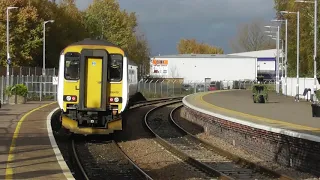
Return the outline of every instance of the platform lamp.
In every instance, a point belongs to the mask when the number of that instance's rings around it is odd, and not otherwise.
[[[283,77],[283,69],[284,65],[283,67],[284,59],[282,55],[280,55],[281,59],[281,61],[279,63],[279,67],[281,67],[281,77],[280,75],[280,71],[279,74],[279,79]],[[284,46],[284,40],[283,39],[279,39],[280,42],[282,42],[278,44],[281,44],[281,50],[283,50]],[[270,39],[277,40],[276,37],[277,36],[270,35],[266,35],[272,38]]]
[[[288,51],[288,42],[287,44],[288,40],[288,21],[287,19],[283,20],[279,20],[275,19],[277,20],[270,20],[273,22],[285,22],[285,64],[284,62],[285,66],[284,64],[285,70],[285,82],[284,84],[285,89],[284,91],[286,96],[287,94],[287,69],[288,61],[287,57]]]
[[[313,91],[314,93],[317,89],[317,64],[316,60],[317,56],[317,4],[318,6],[317,0],[309,1],[301,0],[297,0],[294,2],[301,3],[314,3],[314,57],[313,55],[314,61],[314,87]]]
[[[280,37],[279,39],[280,31],[279,32],[280,28],[279,26],[263,26],[267,28],[272,28],[277,29],[277,44],[276,42],[277,50],[276,65],[276,92],[279,94],[280,89],[279,84],[279,43],[280,43],[279,41]]]
[[[279,67],[281,67],[281,79],[283,76],[283,67],[284,59],[282,55],[280,55],[279,58]],[[283,50],[284,46],[284,41],[283,39],[279,39],[279,49],[280,47],[280,41],[281,43],[281,50]],[[276,40],[277,42],[277,40],[276,36],[269,34],[270,35],[266,35],[272,38],[270,39]],[[270,31],[265,31],[265,32],[269,33],[273,33]],[[280,78],[280,71],[279,73],[279,80]],[[281,58],[281,62],[280,60],[280,56],[282,56]],[[280,49],[279,50],[280,52]]]
[[[19,7],[7,7],[6,13],[7,17],[7,33],[6,31],[7,35],[7,70],[6,68],[7,73],[5,74],[7,74],[6,83],[6,87],[9,87],[9,82],[10,84],[9,79],[10,73],[9,66],[11,62],[10,54],[9,49],[9,10],[13,9],[17,9]]]
[[[43,26],[43,62],[42,75],[44,76],[46,75],[45,70],[46,66],[45,53],[45,25],[50,22],[51,23],[55,22],[53,21],[55,20],[47,20],[49,21],[44,21]]]
[[[300,94],[299,93],[299,50],[300,52],[299,47],[299,37],[300,31],[299,33],[300,27],[300,13],[299,11],[295,12],[284,11],[280,11],[281,14],[296,14],[297,16],[297,78],[296,91],[296,95]],[[299,95],[297,98],[297,99],[299,103]]]

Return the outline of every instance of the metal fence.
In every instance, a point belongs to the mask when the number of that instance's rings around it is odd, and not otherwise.
[[[251,89],[252,87],[258,81],[216,81],[209,83],[205,83],[204,81],[200,82],[188,82],[174,81],[170,80],[168,81],[164,80],[155,82],[151,80],[140,80],[138,84],[138,89],[145,97],[152,98],[159,98],[166,97],[181,96],[199,92],[204,92],[214,90],[240,89]],[[274,80],[268,80],[264,82],[268,87],[269,91],[275,91],[276,85]]]
[[[41,76],[42,74],[42,68],[40,67],[10,67],[9,70],[10,75],[17,76],[33,76],[31,75],[37,76]],[[49,77],[49,75],[52,76],[57,75],[58,71],[58,69],[52,68],[46,68],[45,72]],[[7,72],[6,74],[7,70],[6,67],[0,66],[0,76],[6,76]]]
[[[258,83],[255,81],[216,81],[210,84],[206,84],[205,82],[185,82],[177,80],[165,80],[157,81],[153,82],[152,80],[140,80],[138,83],[138,91],[142,93],[146,98],[162,98],[167,97],[182,96],[194,93],[200,92],[204,92],[212,90],[239,89],[251,89],[253,84]],[[57,100],[57,86],[52,84],[53,76],[37,76],[31,75],[23,76],[15,76],[13,75],[9,77],[9,86],[20,84],[25,84],[28,89],[28,93],[27,100],[37,101],[46,100]],[[7,103],[7,97],[5,92],[7,79],[5,76],[0,76],[0,99],[2,103]],[[275,91],[275,82],[271,80],[263,82],[268,85],[270,91]],[[210,89],[210,86],[213,86],[213,89]]]
[[[57,98],[57,86],[52,84],[52,80],[53,76],[49,75],[50,76],[33,76],[35,75],[28,76],[30,75],[24,76],[16,76],[13,75],[9,76],[9,86],[12,86],[18,84],[22,84],[26,85],[28,89],[28,93],[27,100],[35,101],[50,100],[56,100]],[[1,102],[5,104],[8,102],[8,98],[5,92],[7,85],[7,77],[5,76],[0,76],[0,98]]]

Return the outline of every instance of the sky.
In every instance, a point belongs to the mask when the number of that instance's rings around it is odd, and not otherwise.
[[[274,0],[117,0],[120,4],[121,9],[125,9],[130,12],[136,12],[138,18],[139,28],[146,36],[151,49],[151,55],[162,55],[177,54],[177,44],[181,38],[194,38],[199,42],[203,42],[212,45],[222,47],[226,53],[233,53],[229,43],[236,35],[239,25],[252,22],[256,18],[262,19],[268,22],[275,17]],[[81,9],[86,9],[93,0],[76,0],[77,6]]]

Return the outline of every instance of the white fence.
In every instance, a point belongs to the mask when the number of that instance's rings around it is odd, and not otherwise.
[[[305,88],[309,88],[312,90],[308,92],[308,97],[310,100],[311,94],[314,94],[313,90],[314,82],[314,78],[299,78],[299,94],[303,94]],[[296,96],[297,92],[296,88],[297,86],[297,78],[289,78],[288,76],[287,81],[287,95],[290,96]],[[284,77],[281,79],[283,83],[282,84],[282,94],[286,94],[285,89],[285,79]],[[300,96],[300,99],[307,99],[307,96]],[[318,88],[319,90],[320,86],[317,80],[317,90]]]

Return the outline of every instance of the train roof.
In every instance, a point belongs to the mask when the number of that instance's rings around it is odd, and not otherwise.
[[[108,46],[112,46],[120,48],[120,47],[108,41],[101,39],[93,39],[87,38],[81,41],[76,42],[70,45],[70,46],[77,45],[99,45]]]
[[[109,46],[116,47],[123,50],[126,57],[127,55],[127,54],[121,47],[110,42],[106,40],[102,39],[96,39],[86,38],[86,39],[73,43],[67,46],[66,48],[70,46],[85,45],[94,45]],[[61,53],[64,52],[65,47],[61,52]]]

